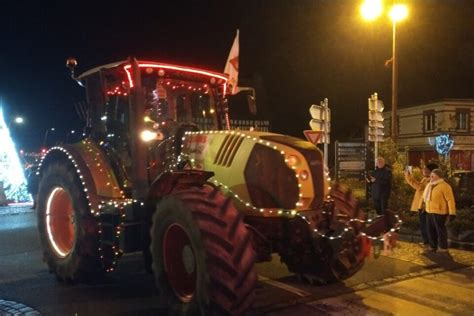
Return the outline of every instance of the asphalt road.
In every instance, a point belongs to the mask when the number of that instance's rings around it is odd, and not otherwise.
[[[440,315],[455,313],[468,315],[474,313],[474,288],[473,277],[474,253],[452,249],[452,259],[436,256],[428,258],[420,255],[418,246],[410,243],[399,243],[399,247],[391,256],[370,257],[361,271],[345,282],[326,286],[312,286],[303,282],[287,271],[286,267],[279,262],[278,256],[274,256],[272,262],[257,265],[260,279],[256,302],[251,313],[255,315],[318,315],[322,314],[343,315],[388,315],[392,314],[409,315],[421,314]],[[103,283],[72,285],[58,283],[42,261],[36,227],[36,214],[26,207],[14,209],[0,208],[0,315],[7,309],[19,311],[23,308],[25,315],[35,315],[35,310],[43,315],[156,315],[164,311],[158,310],[152,276],[144,272],[141,255],[128,255],[123,258],[116,272],[110,275]]]

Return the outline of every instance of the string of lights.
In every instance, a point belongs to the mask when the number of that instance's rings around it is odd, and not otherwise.
[[[295,166],[290,166],[292,161],[286,156],[286,152],[276,144],[258,138],[239,131],[230,131],[208,131],[186,132],[184,137],[182,138],[183,144],[181,145],[182,149],[182,158],[178,156],[178,160],[186,159],[191,163],[191,167],[195,167],[195,159],[185,153],[185,146],[186,136],[209,134],[227,134],[239,136],[269,147],[277,151],[283,156],[285,161],[295,172],[295,176],[298,180],[299,196],[302,197],[301,190],[303,186],[300,175],[298,173]],[[222,188],[237,201],[243,205],[248,209],[265,214],[292,217],[298,216],[309,223],[305,216],[300,214],[299,211],[302,210],[303,203],[301,201],[297,202],[294,209],[279,209],[257,208],[250,202],[243,199],[236,193],[231,190],[227,185],[220,181],[214,176],[211,181]],[[369,219],[366,221],[359,219],[349,219],[345,224],[346,226],[340,234],[333,236],[331,232],[324,233],[315,228],[313,232],[323,238],[327,238],[331,240],[344,238],[345,234],[354,229],[351,225],[352,222],[369,223],[373,220]],[[389,230],[388,234],[397,232],[402,222],[398,215],[394,215],[396,219],[396,225]],[[373,240],[378,240],[383,241],[383,237],[371,236],[363,232],[358,232],[363,236]],[[332,188],[330,184],[331,179],[326,171],[325,175],[326,175],[328,182],[328,192],[327,199],[331,199],[330,192]]]

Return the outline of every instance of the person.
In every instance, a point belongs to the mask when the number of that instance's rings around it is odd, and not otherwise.
[[[376,157],[376,167],[374,173],[367,178],[367,180],[371,185],[371,192],[374,204],[375,209],[378,215],[384,215],[388,207],[388,203],[391,191],[392,172],[390,168],[385,165],[385,159],[382,157]]]
[[[39,175],[37,174],[38,166],[39,165],[31,165],[29,169],[29,173],[27,179],[27,189],[28,191],[31,195],[33,199],[33,204],[31,208],[31,209],[35,209],[36,207],[38,190],[39,182]]]
[[[431,179],[424,190],[423,197],[427,214],[427,224],[430,249],[429,251],[441,253],[448,253],[448,242],[446,222],[454,220],[456,215],[456,209],[453,191],[451,187],[443,178],[443,172],[439,169],[433,169],[430,176]]]
[[[420,180],[415,179],[410,171],[407,169],[404,174],[405,180],[415,191],[411,205],[411,212],[418,212],[419,216],[420,229],[422,238],[422,244],[425,249],[429,249],[429,242],[427,226],[427,217],[426,212],[424,208],[423,197],[423,193],[426,186],[430,181],[430,175],[433,170],[439,167],[435,164],[431,163],[426,165],[422,168],[422,172],[423,178]]]

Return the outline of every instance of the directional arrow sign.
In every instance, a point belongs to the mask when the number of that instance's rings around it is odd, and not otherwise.
[[[307,140],[316,145],[317,144],[318,144],[324,132],[318,131],[308,130],[303,131],[303,132]]]

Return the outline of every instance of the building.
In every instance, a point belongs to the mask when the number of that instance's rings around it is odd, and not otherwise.
[[[474,99],[446,99],[436,102],[402,108],[398,109],[398,115],[399,133],[398,142],[399,148],[407,152],[408,160],[409,164],[419,166],[421,160],[427,162],[431,160],[438,160],[440,155],[435,148],[438,143],[438,151],[450,148],[446,146],[443,147],[442,140],[453,141],[452,147],[448,153],[452,166],[457,170],[474,170]],[[385,130],[385,135],[389,136],[391,129],[391,114],[389,111],[383,115],[386,123]]]

